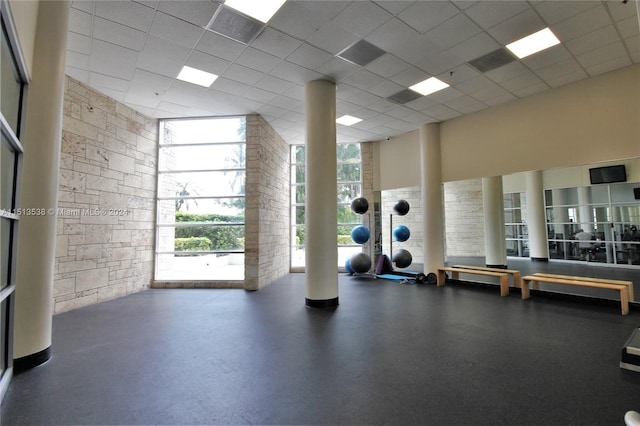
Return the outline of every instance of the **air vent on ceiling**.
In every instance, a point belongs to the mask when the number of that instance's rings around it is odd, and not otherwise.
[[[483,73],[496,69],[514,61],[515,57],[504,48],[499,49],[494,51],[468,62],[474,68]]]
[[[365,66],[386,53],[385,51],[370,43],[365,40],[360,40],[337,54],[338,57],[350,62],[361,66]]]
[[[404,104],[419,98],[423,96],[415,91],[408,89],[406,89],[386,98],[395,103]]]
[[[227,7],[223,5],[218,9],[213,19],[213,22],[209,25],[209,29],[222,35],[243,43],[248,44],[258,35],[265,25],[259,21]]]

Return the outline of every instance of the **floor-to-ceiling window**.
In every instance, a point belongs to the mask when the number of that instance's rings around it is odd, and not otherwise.
[[[244,280],[245,191],[246,161],[246,117],[220,117],[214,118],[161,120],[160,125],[160,140],[158,162],[157,227],[156,246],[156,280]]]
[[[337,230],[338,266],[343,266],[348,258],[354,253],[362,250],[362,246],[352,241],[350,233],[353,227],[361,224],[362,217],[351,211],[351,201],[356,198],[362,196],[362,172],[361,147],[359,143],[337,144],[337,217],[338,221]],[[301,145],[292,145],[291,150],[291,173],[290,177],[291,185],[291,270],[302,270],[305,265],[305,155],[305,147]]]
[[[5,3],[3,1],[1,20],[2,33],[0,65],[1,69],[0,102],[0,132],[1,136],[0,149],[0,277],[0,400],[3,396],[11,379],[13,362],[12,339],[14,297],[16,284],[15,279],[18,223],[21,214],[17,200],[21,159],[23,151],[21,140],[23,124],[23,116],[27,77],[24,66],[19,58],[15,32],[9,21]]]

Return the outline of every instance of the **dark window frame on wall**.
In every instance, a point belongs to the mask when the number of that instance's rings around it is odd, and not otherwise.
[[[19,203],[20,183],[23,149],[22,140],[24,125],[26,96],[29,79],[26,64],[17,40],[17,34],[7,1],[1,1],[0,6],[0,16],[2,36],[1,86],[0,90],[3,94],[0,109],[0,266],[1,273],[0,288],[0,313],[2,317],[0,335],[0,400],[4,397],[13,373],[13,330],[16,282],[15,278],[18,228],[20,216]]]

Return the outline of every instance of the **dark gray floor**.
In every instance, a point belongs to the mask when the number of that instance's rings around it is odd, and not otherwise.
[[[621,347],[636,327],[640,327],[640,311],[622,317],[618,307],[594,305],[534,296],[525,302],[513,294],[501,298],[497,289],[448,283],[445,287],[399,284],[384,280],[340,275],[340,305],[334,312],[305,308],[305,276],[293,273],[257,293],[240,290],[151,290],[54,316],[53,357],[47,364],[15,376],[2,405],[1,424],[309,424],[482,425],[622,425],[626,410],[640,410],[640,374],[619,368]]]

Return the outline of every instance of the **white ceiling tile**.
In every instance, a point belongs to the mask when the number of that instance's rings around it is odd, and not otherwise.
[[[141,51],[146,41],[147,33],[102,18],[96,17],[94,24],[94,31],[93,35],[95,39],[106,41],[110,43],[115,44],[134,50]]]
[[[75,68],[69,65],[68,61],[67,63],[66,74],[76,80],[85,84],[88,84],[89,78],[89,72],[86,67],[80,68]]]
[[[515,78],[502,82],[501,81],[501,86],[510,91],[516,93],[530,87],[540,86],[545,84],[541,80],[541,79],[532,73],[527,73]]]
[[[489,78],[493,81],[498,83],[522,76],[530,73],[529,69],[523,65],[520,61],[515,61],[506,65],[491,71],[486,72],[484,75]]]
[[[170,103],[171,102],[161,102],[157,108],[156,114],[158,114],[163,118],[168,118],[173,117],[177,115],[182,116],[186,114],[189,108],[189,106]]]
[[[182,81],[175,79],[169,88],[162,96],[162,100],[164,101],[182,105],[188,105],[195,99],[202,98],[207,90],[205,87]]]
[[[257,88],[258,87],[250,87],[243,93],[243,97],[252,100],[267,104],[277,96],[275,93]]]
[[[117,78],[94,72],[91,72],[89,76],[89,84],[90,86],[99,90],[105,89],[109,89],[115,91],[125,93],[128,89],[130,84],[128,79],[121,79]]]
[[[546,81],[554,80],[560,78],[565,75],[582,75],[582,78],[586,78],[587,76],[584,70],[573,57],[571,57],[564,60],[536,70],[536,74],[538,75]]]
[[[123,92],[105,87],[100,87],[102,88],[97,88],[98,91],[107,96],[119,102],[124,102],[124,98],[127,92]]]
[[[158,96],[164,94],[168,89],[174,79],[155,73],[140,69],[136,69],[133,77],[131,81],[131,88],[144,87],[149,89],[149,93],[157,93]]]
[[[477,34],[481,31],[480,27],[464,14],[460,13],[426,33],[426,35],[430,41],[442,49],[447,49]]]
[[[354,1],[337,15],[332,21],[337,24],[361,37],[364,37],[381,25],[393,17],[393,15],[374,3],[359,1]]]
[[[461,116],[462,114],[444,105],[436,105],[436,106],[426,109],[424,113],[441,121],[445,121],[451,119]]]
[[[346,77],[357,71],[362,68],[356,65],[337,57],[333,57],[332,59],[316,69],[319,73],[331,78],[335,81],[339,82],[343,81]]]
[[[487,99],[482,102],[489,106],[493,107],[507,103],[517,99],[517,97],[510,93],[508,93],[503,96]]]
[[[320,74],[287,61],[283,61],[270,71],[270,75],[283,79],[291,81],[291,82],[303,85],[310,81],[319,79],[322,75]]]
[[[362,69],[354,73],[345,78],[343,82],[360,89],[366,89],[370,87],[380,83],[385,80],[381,77],[364,69]]]
[[[314,70],[318,69],[323,65],[334,59],[334,56],[307,43],[303,43],[285,59],[288,61],[309,69]]]
[[[610,26],[603,27],[597,30],[573,39],[566,42],[565,45],[570,52],[575,56],[583,54],[595,49],[620,41],[617,31],[613,25],[608,25]]]
[[[595,64],[590,66],[586,66],[587,72],[590,76],[595,76],[631,65],[631,61],[627,55],[620,56],[608,59],[606,61]]]
[[[576,57],[578,61],[583,67],[588,68],[595,66],[608,61],[610,59],[628,56],[624,44],[620,42],[618,42],[605,46],[603,46]]]
[[[120,78],[130,79],[133,75],[138,57],[138,52],[98,40],[94,40],[93,45],[93,50],[90,59],[89,67],[91,71],[98,72]]]
[[[227,70],[232,63],[228,61],[196,50],[192,51],[185,63],[185,65],[218,75],[222,75]]]
[[[324,21],[333,19],[352,2],[344,0],[335,1],[319,0],[303,0],[301,3],[311,14],[318,17]]]
[[[599,2],[591,0],[575,0],[571,1],[561,0],[554,0],[550,1],[545,1],[535,5],[535,8],[547,24],[552,25],[577,15],[587,10],[598,6]]]
[[[565,47],[561,45],[557,45],[522,59],[522,62],[527,66],[533,70],[536,70],[565,60],[571,57],[571,55]]]
[[[67,40],[67,47],[68,51],[76,52],[81,54],[88,55],[91,53],[91,45],[92,41],[91,37],[86,36],[73,32],[69,32]]]
[[[483,75],[479,75],[475,77],[458,83],[454,83],[456,87],[460,90],[465,93],[470,93],[475,95],[475,93],[480,92],[484,90],[491,90],[494,88],[498,88],[493,81]]]
[[[235,64],[233,64],[228,67],[223,76],[231,80],[237,81],[249,85],[253,85],[261,79],[264,75],[264,74],[247,67]]]
[[[255,83],[255,86],[261,89],[269,91],[273,93],[279,94],[284,92],[292,86],[292,83],[282,79],[268,75],[263,75],[261,79]]]
[[[588,77],[588,75],[582,68],[572,73],[565,74],[552,78],[547,78],[545,81],[552,87],[558,87],[578,81]]]
[[[410,67],[396,74],[389,79],[393,81],[406,88],[422,81],[430,76],[422,70],[416,67]]]
[[[384,113],[389,110],[394,108],[397,104],[394,103],[386,99],[379,99],[379,100],[368,106],[368,108],[372,109],[380,113]]]
[[[522,1],[517,1],[483,0],[466,9],[465,12],[471,19],[483,28],[488,29],[506,20],[523,12],[529,8],[528,2]]]
[[[384,98],[388,97],[405,89],[404,87],[398,84],[388,80],[384,80],[379,83],[373,86],[368,88],[369,92]]]
[[[193,24],[203,28],[207,25],[212,18],[218,8],[218,4],[208,0],[190,0],[187,8],[183,0],[163,0],[158,3],[158,10],[173,16],[187,22],[193,23]]]
[[[624,40],[625,45],[630,53],[631,53],[631,56],[637,55],[640,51],[640,35],[636,35],[636,36],[628,38]],[[638,63],[638,59],[634,59],[633,61],[634,63]]]
[[[237,59],[236,63],[249,67],[262,72],[268,72],[279,63],[283,60],[282,59],[270,54],[261,51],[252,47],[247,47]]]
[[[335,55],[359,40],[360,38],[356,35],[344,29],[338,25],[332,22],[328,22],[307,37],[306,40],[309,44],[313,45],[333,55]]]
[[[246,84],[223,77],[218,77],[220,78],[216,79],[210,88],[218,91],[223,92],[237,96],[241,96],[250,86]]]
[[[304,2],[287,1],[273,18],[269,22],[270,26],[278,30],[293,37],[304,40],[329,20],[325,19],[315,14],[309,13],[309,9],[304,7]]]
[[[300,111],[304,106],[301,100],[282,95],[280,95],[271,100],[271,105],[290,111]]]
[[[611,20],[604,7],[600,5],[586,10],[586,11],[568,19],[557,23],[551,26],[552,32],[563,42],[568,41],[611,24]]]
[[[251,44],[251,46],[280,58],[286,58],[302,44],[302,42],[275,29],[267,27],[262,32]]]
[[[448,72],[454,70],[459,67],[464,65],[464,61],[452,53],[448,50],[444,50],[436,54],[420,56],[415,62],[416,65],[433,75],[440,75],[446,71]]]
[[[196,49],[214,56],[222,58],[229,61],[233,61],[239,57],[242,54],[246,47],[244,44],[218,34],[210,31],[205,31],[202,37],[196,47]]]
[[[640,32],[640,23],[637,17],[631,17],[617,23],[617,27],[620,33],[620,36],[624,39],[638,35]]]
[[[155,10],[142,4],[134,2],[127,2],[115,0],[101,0],[96,2],[96,6],[95,10],[96,16],[100,17],[146,32],[149,30],[155,13]]]
[[[202,28],[161,12],[156,12],[149,34],[181,45],[190,48],[194,47],[202,35],[204,30]]]
[[[93,31],[93,18],[91,14],[71,7],[69,14],[69,26],[68,24],[69,31],[77,33],[83,35],[87,36],[91,36]]]
[[[459,11],[456,7],[449,2],[441,1],[416,1],[397,15],[397,17],[420,33],[424,33],[432,29],[456,15]]]
[[[388,21],[366,37],[366,40],[392,54],[396,49],[402,48],[408,41],[414,40],[421,35],[414,29],[397,18],[394,18]]]
[[[171,77],[177,76],[181,69],[190,52],[190,49],[156,37],[148,36],[145,46],[139,56],[137,67],[149,71],[154,72]]]
[[[375,3],[389,12],[395,15],[401,12],[410,5],[415,2],[413,1],[389,0],[383,0],[379,1],[375,1]]]
[[[464,61],[470,61],[484,55],[497,49],[501,46],[487,34],[484,33],[480,33],[458,44],[450,49],[450,52],[462,59]]]
[[[383,77],[387,78],[397,74],[405,70],[411,66],[410,64],[390,54],[386,54],[368,64],[365,68],[370,71],[375,73]]]
[[[73,13],[73,9],[75,9],[91,14],[93,14],[95,6],[95,1],[91,0],[74,0],[71,5],[71,13]]]
[[[537,84],[513,91],[514,95],[520,98],[523,98],[529,96],[548,90],[549,86],[544,83],[539,83]]]
[[[528,9],[523,12],[496,25],[488,30],[489,34],[494,37],[497,41],[503,45],[506,45],[545,28],[547,26],[533,9]]]
[[[605,7],[608,9],[610,14],[615,22],[619,22],[628,18],[634,18],[638,21],[638,12],[637,5],[635,5],[633,0],[631,2],[615,1],[610,1],[604,2]]]
[[[508,91],[501,87],[496,85],[492,85],[476,91],[470,92],[472,97],[476,99],[481,102],[485,103],[493,99],[500,98],[505,98],[509,97],[513,98]]]

